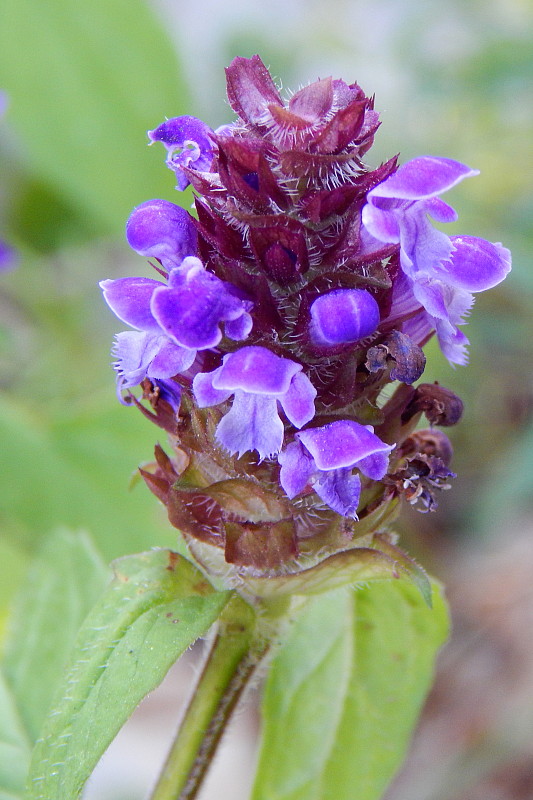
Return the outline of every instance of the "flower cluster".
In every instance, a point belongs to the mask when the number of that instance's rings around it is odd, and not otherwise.
[[[116,316],[133,329],[117,334],[114,349],[119,394],[170,433],[174,451],[171,459],[158,445],[154,465],[141,471],[149,486],[167,506],[170,520],[183,531],[191,544],[215,545],[239,570],[268,575],[295,563],[298,556],[343,550],[367,530],[362,522],[377,509],[391,508],[402,494],[427,509],[435,506],[435,493],[449,479],[449,441],[440,433],[438,452],[427,453],[428,438],[414,431],[423,412],[431,424],[453,425],[462,413],[460,399],[439,385],[415,385],[426,367],[422,347],[435,334],[450,363],[465,364],[467,340],[461,328],[473,302],[473,294],[498,284],[510,270],[510,254],[502,245],[467,236],[447,236],[430,222],[453,222],[457,214],[439,196],[477,171],[451,159],[422,156],[398,167],[396,157],[371,170],[363,161],[380,123],[371,99],[356,85],[329,78],[317,80],[284,100],[259,57],[236,58],[226,71],[228,98],[236,120],[215,130],[190,115],[167,120],[148,134],[151,142],[163,143],[180,191],[191,184],[195,194],[196,217],[166,200],[150,200],[135,208],[127,224],[127,241],[136,252],[151,259],[159,278],[126,278],[102,281],[104,297]],[[381,402],[385,385],[398,381],[390,400]],[[130,392],[137,385],[143,390],[141,400]]]

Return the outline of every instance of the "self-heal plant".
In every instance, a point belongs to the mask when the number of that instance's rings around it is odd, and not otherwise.
[[[134,210],[125,228],[130,247],[149,260],[158,277],[121,278],[100,283],[108,306],[131,329],[117,334],[112,351],[120,400],[137,408],[168,435],[168,448],[156,444],[154,461],[139,470],[149,488],[166,507],[170,521],[180,532],[187,558],[163,551],[138,557],[153,565],[149,586],[168,603],[191,601],[199,616],[195,632],[181,632],[175,656],[218,619],[210,653],[153,796],[154,800],[195,796],[232,709],[257,666],[270,664],[265,692],[263,740],[253,798],[379,798],[399,764],[431,676],[435,653],[446,634],[440,590],[433,592],[426,573],[399,547],[391,525],[403,501],[428,512],[452,477],[450,441],[436,426],[453,426],[463,413],[460,398],[439,384],[419,383],[425,367],[424,345],[435,335],[451,364],[465,364],[467,341],[462,328],[476,292],[496,286],[510,270],[510,253],[503,246],[468,236],[449,236],[432,224],[455,221],[456,213],[439,196],[477,171],[449,158],[424,156],[399,166],[395,157],[372,169],[364,161],[380,123],[372,101],[358,85],[331,78],[320,79],[284,99],[259,57],[236,58],[226,70],[228,99],[236,117],[215,130],[190,115],[167,120],[148,134],[151,143],[163,143],[179,189],[193,185],[195,215],[165,200],[148,200]],[[175,616],[162,602],[158,623],[167,644],[178,641],[164,621]],[[60,738],[65,733],[55,717],[48,735]],[[128,592],[119,566],[116,591]],[[41,769],[35,781],[52,786]],[[430,428],[419,426],[424,414]]]

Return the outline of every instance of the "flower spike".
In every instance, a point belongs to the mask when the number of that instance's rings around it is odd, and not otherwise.
[[[449,236],[433,224],[455,222],[457,213],[441,196],[479,171],[450,158],[422,156],[400,165],[396,156],[370,169],[365,163],[380,123],[373,101],[356,83],[325,75],[285,97],[258,54],[250,58],[236,57],[226,70],[228,101],[235,116],[214,130],[192,115],[170,118],[148,133],[151,142],[162,142],[179,190],[192,184],[196,217],[167,200],[150,199],[133,210],[126,227],[127,240],[135,252],[154,261],[158,277],[121,278],[100,283],[108,306],[131,330],[117,334],[113,351],[119,394],[141,386],[142,398],[125,397],[170,435],[176,458],[164,460],[158,447],[154,465],[142,473],[150,489],[167,505],[170,521],[184,533],[194,554],[200,541],[204,566],[224,559],[234,581],[299,573],[303,564],[317,564],[324,555],[357,550],[360,536],[368,552],[375,525],[385,526],[400,498],[424,511],[436,508],[438,492],[449,487],[451,447],[434,427],[454,425],[461,417],[462,400],[440,384],[418,383],[426,366],[425,345],[434,335],[451,364],[466,364],[468,340],[462,328],[477,293],[499,285],[511,268],[510,252],[501,244],[466,235]],[[432,427],[429,432],[417,429],[423,413]]]

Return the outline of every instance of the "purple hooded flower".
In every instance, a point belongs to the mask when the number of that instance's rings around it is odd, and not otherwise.
[[[104,292],[104,298],[118,318],[141,331],[164,334],[177,345],[194,350],[214,348],[222,338],[220,323],[225,322],[226,335],[235,340],[245,339],[253,326],[249,312],[253,306],[252,302],[240,296],[236,288],[207,271],[197,257],[187,257],[178,268],[170,271],[167,285],[157,280],[140,277],[101,281],[100,285]]]
[[[100,285],[107,303],[118,318],[138,331],[125,332],[117,336],[114,354],[117,360],[115,365],[121,386],[128,388],[138,384],[145,378],[168,378],[190,368],[198,350],[214,348],[222,338],[220,326],[224,321],[226,335],[236,340],[245,339],[252,326],[251,301],[241,298],[234,287],[206,271],[199,259],[188,256],[179,267],[170,271],[168,285],[156,280],[141,277],[102,281]]]
[[[182,169],[184,167],[201,171],[208,171],[211,165],[213,157],[213,132],[211,128],[199,119],[186,115],[167,120],[155,129],[147,132],[152,143],[158,141],[163,143],[167,151],[166,163],[169,168],[175,172],[177,181],[177,188],[183,190],[189,185],[190,181]]]
[[[437,333],[442,350],[452,363],[466,364],[467,338],[458,328],[473,304],[473,293],[491,288],[503,280],[511,268],[510,252],[499,243],[494,244],[478,238],[462,236],[449,237],[432,226],[428,215],[439,222],[451,222],[457,219],[456,211],[436,196],[451,188],[465,178],[479,173],[454,160],[426,156],[415,159],[402,166],[392,175],[369,192],[362,213],[362,222],[369,234],[377,240],[400,245],[400,262],[403,273],[408,278],[415,302],[428,317],[426,321]]]
[[[317,345],[330,346],[356,342],[374,332],[378,326],[380,321],[379,307],[375,299],[368,291],[361,289],[337,289],[320,296],[312,304],[310,308],[310,321],[309,330],[312,342]]]
[[[390,452],[394,447],[384,443],[375,435],[371,426],[364,426],[352,420],[339,420],[322,427],[307,429],[296,434],[295,441],[279,454],[278,460],[281,465],[280,482],[288,497],[292,499],[310,485],[326,505],[341,515],[356,518],[361,486],[359,475],[353,473],[354,467],[373,480],[381,480],[387,472]]]
[[[234,286],[221,280],[204,268],[200,260],[193,257],[185,258],[180,268],[170,271],[168,286],[154,292],[151,302],[151,310],[163,331],[176,343],[188,348],[205,349],[216,347],[222,338],[221,323],[225,322],[225,332],[228,337],[235,340],[242,340],[247,337],[252,327],[252,319],[249,313],[253,306],[252,302],[242,296]]]
[[[120,400],[122,390],[131,388],[138,385],[147,377],[157,385],[163,397],[175,408],[179,407],[181,392],[179,386],[168,379],[190,368],[195,359],[196,351],[176,346],[165,336],[142,331],[127,331],[116,334],[112,352],[115,359],[113,365],[117,374],[117,389]]]
[[[195,256],[197,252],[197,234],[193,220],[189,213],[182,208],[168,201],[160,199],[153,199],[145,202],[136,207],[131,214],[126,225],[126,238],[131,248],[141,255],[158,259],[165,268],[169,270],[180,265],[186,256]]]
[[[433,228],[427,215],[431,215],[437,222],[451,222],[457,219],[455,210],[438,198],[440,194],[450,189],[465,178],[480,173],[454,160],[427,156],[416,158],[404,165],[368,193],[367,202],[362,213],[362,221],[369,232],[379,241],[400,244],[402,270],[413,279],[420,272],[431,272],[435,265],[449,259],[453,248],[447,235]]]
[[[212,372],[195,375],[193,383],[193,392],[199,408],[223,403],[234,394],[232,409],[221,419],[216,432],[217,439],[229,452],[241,455],[248,450],[256,450],[262,460],[279,452],[283,444],[284,427],[278,412],[278,402],[291,423],[299,429],[313,418],[316,391],[307,377],[302,371],[302,366],[288,359],[279,357],[266,348],[255,346],[248,346],[226,355],[221,366]]]

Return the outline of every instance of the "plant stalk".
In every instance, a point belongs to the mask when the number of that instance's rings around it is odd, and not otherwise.
[[[254,615],[249,606],[235,595],[222,614],[217,632],[188,706],[150,800],[192,800],[196,797],[223,733],[234,709],[251,676],[268,649],[268,644],[262,637],[260,641],[254,638]]]

